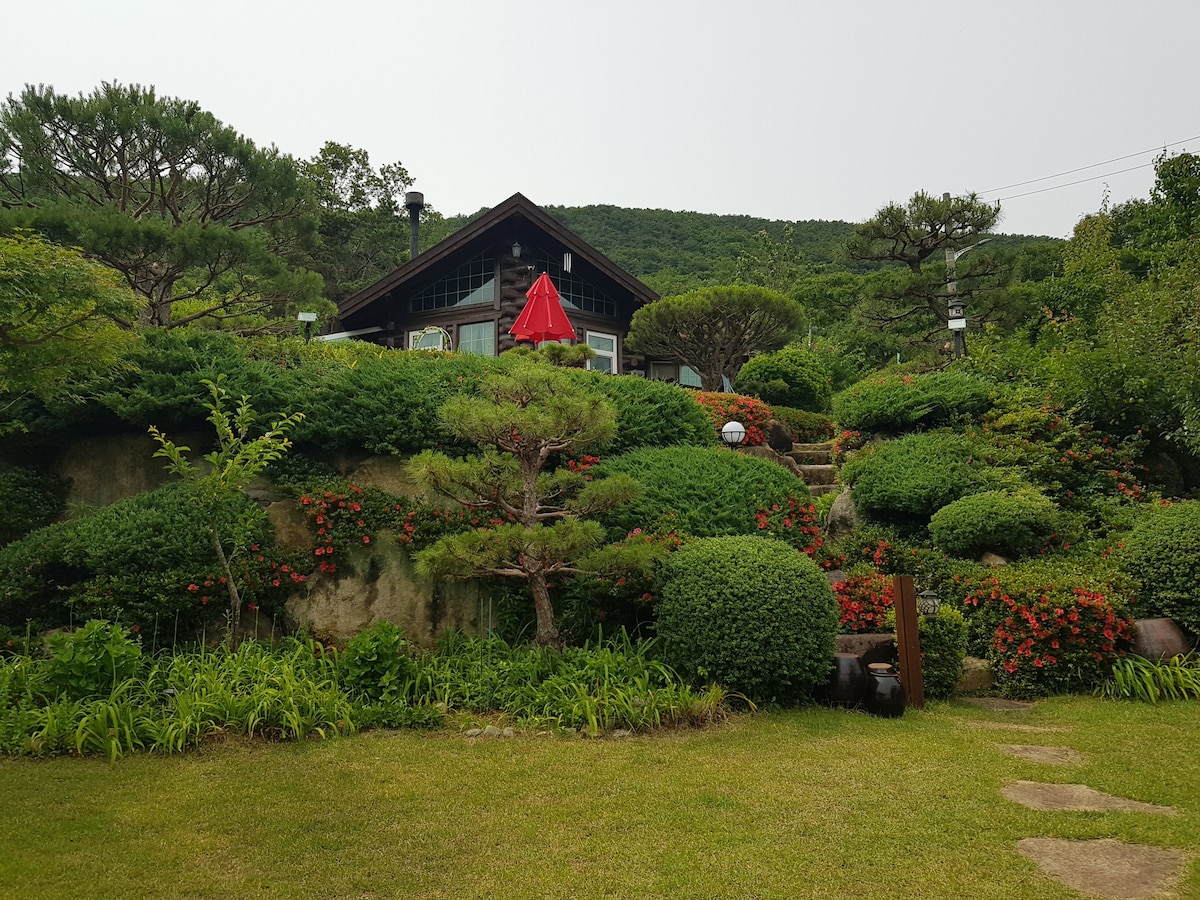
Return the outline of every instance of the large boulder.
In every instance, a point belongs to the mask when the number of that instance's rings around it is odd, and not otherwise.
[[[825,527],[825,535],[827,539],[834,540],[852,533],[859,521],[857,510],[850,488],[838,494],[830,508],[827,523]]]

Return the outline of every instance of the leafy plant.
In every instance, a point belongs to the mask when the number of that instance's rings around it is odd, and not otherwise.
[[[1200,699],[1200,657],[1193,653],[1161,661],[1153,661],[1137,655],[1129,655],[1115,662],[1109,678],[1096,687],[1096,695],[1110,698],[1133,699],[1150,703],[1175,700]]]
[[[955,372],[933,372],[922,374],[874,374],[832,397],[833,417],[842,429],[898,435],[910,431],[925,430],[947,424],[956,419],[977,418],[992,406],[991,390],[986,383],[968,374]]]
[[[796,702],[812,698],[814,688],[826,678],[834,651],[837,614],[832,591],[822,571],[808,558],[781,541],[743,536],[697,539],[686,542],[667,560],[657,610],[657,630],[666,660],[692,681],[715,681],[756,701]]]
[[[64,509],[69,486],[68,482],[60,477],[42,474],[30,469],[16,468],[8,471],[0,472],[0,495],[5,498],[5,515],[0,521],[0,546],[6,545],[53,521]]]
[[[339,675],[343,686],[354,696],[371,701],[386,701],[407,693],[407,681],[415,676],[417,667],[410,656],[410,646],[402,629],[388,622],[379,622],[353,637],[337,657]]]
[[[1196,580],[1200,568],[1200,501],[1185,501],[1150,509],[1140,519],[1126,537],[1120,557],[1125,569],[1140,582],[1139,599],[1139,613],[1143,616],[1163,616],[1171,618],[1194,636],[1200,636],[1200,583]]]
[[[75,632],[55,634],[47,640],[50,656],[47,666],[48,685],[55,695],[77,700],[108,696],[116,690],[121,683],[133,677],[142,668],[142,649],[131,639],[128,631],[122,626],[94,619]]]
[[[734,387],[740,393],[756,396],[772,406],[779,405],[818,413],[828,411],[831,395],[831,379],[821,357],[799,345],[790,345],[778,351],[754,356],[743,365],[734,381]]]
[[[923,683],[926,696],[935,699],[946,699],[953,695],[963,671],[963,663],[967,649],[967,625],[962,612],[949,605],[942,605],[936,618],[920,617],[919,624]]]
[[[1061,525],[1061,516],[1054,503],[1034,490],[1016,491],[986,491],[964,497],[946,505],[933,514],[928,528],[935,548],[954,556],[973,559],[988,551],[1011,558],[1029,555],[1046,546]]]

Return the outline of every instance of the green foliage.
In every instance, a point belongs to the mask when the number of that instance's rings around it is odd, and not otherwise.
[[[826,415],[772,404],[770,408],[773,417],[787,427],[794,440],[799,443],[821,443],[831,440],[835,431],[833,419]]]
[[[1090,574],[1059,573],[1062,577],[1054,578],[1042,567],[1013,567],[1001,569],[986,583],[975,587],[965,598],[972,636],[988,638],[987,652],[1000,688],[1012,695],[1029,696],[1090,691],[1108,676],[1114,661],[1125,652],[1133,636],[1133,622],[1123,590]]]
[[[832,591],[822,571],[808,558],[783,542],[743,536],[689,540],[671,555],[665,569],[657,611],[657,628],[666,660],[692,680],[717,682],[756,701],[794,702],[811,699],[814,689],[825,680],[833,654],[837,615]]]
[[[695,392],[668,383],[644,378],[614,377],[593,371],[567,370],[568,379],[602,393],[616,408],[616,433],[612,438],[596,446],[596,451],[604,455],[613,455],[644,447],[661,447],[679,445],[713,446],[717,441],[708,417],[700,406]]]
[[[936,511],[960,498],[988,488],[990,475],[983,466],[978,450],[959,433],[940,431],[912,434],[865,448],[855,453],[839,472],[839,478],[853,488],[857,508],[875,518],[906,525],[924,525]]]
[[[353,697],[374,701],[389,701],[408,692],[407,682],[415,676],[417,667],[410,655],[410,646],[402,629],[388,622],[379,622],[352,638],[338,655],[337,662],[341,684]]]
[[[967,649],[967,625],[962,612],[950,606],[943,604],[934,620],[921,615],[919,624],[924,694],[931,699],[947,699],[952,697],[963,670],[963,663]]]
[[[836,395],[832,400],[833,417],[841,428],[865,432],[880,432],[895,435],[910,431],[929,429],[961,419],[973,419],[987,411],[992,405],[991,392],[986,384],[968,374],[957,372],[933,372],[922,374],[878,374],[870,376]]]
[[[0,495],[5,499],[6,513],[0,524],[0,546],[6,545],[53,521],[64,511],[69,483],[60,477],[42,474],[30,469],[18,468],[0,473]]]
[[[772,409],[760,400],[738,394],[702,391],[694,393],[695,399],[708,415],[713,434],[720,435],[722,427],[728,422],[737,421],[745,427],[746,435],[741,446],[759,446],[765,443],[767,426],[773,415]]]
[[[1149,703],[1193,699],[1200,699],[1200,657],[1193,653],[1185,656],[1176,656],[1164,661],[1154,661],[1135,655],[1130,655],[1115,662],[1110,677],[1096,688],[1096,695],[1117,699],[1134,699]]]
[[[1161,616],[1170,618],[1196,638],[1200,634],[1200,501],[1185,501],[1148,510],[1128,533],[1120,558],[1124,567],[1140,584],[1138,595],[1138,614],[1143,617]]]
[[[753,286],[725,286],[699,289],[681,295],[663,298],[640,308],[633,315],[626,343],[630,351],[685,363],[698,373],[704,390],[715,391],[722,387],[722,376],[731,380],[736,376],[744,358],[756,352],[776,350],[784,346],[800,324],[802,312],[798,304],[777,292]]]
[[[960,498],[935,512],[930,521],[929,530],[935,547],[953,556],[974,559],[988,551],[1010,558],[1029,555],[1046,546],[1060,526],[1060,514],[1053,502],[1035,490],[1015,491],[986,491]]]
[[[831,395],[831,378],[820,356],[799,345],[794,344],[773,353],[765,353],[753,357],[743,365],[734,381],[734,387],[740,393],[756,396],[772,406],[778,405],[819,413],[829,410]]]
[[[774,463],[716,448],[676,447],[635,451],[600,463],[594,470],[600,478],[629,475],[642,487],[639,497],[598,517],[607,529],[610,539],[617,540],[636,529],[646,532],[663,533],[670,531],[697,536],[712,536],[760,533],[758,514],[776,507],[797,512],[793,524],[799,527],[809,503],[807,488],[792,474]]]
[[[73,700],[107,697],[123,682],[134,677],[141,670],[143,663],[141,649],[122,626],[99,620],[92,620],[77,631],[53,635],[47,640],[50,656],[47,665],[47,686],[55,697],[60,696]]]

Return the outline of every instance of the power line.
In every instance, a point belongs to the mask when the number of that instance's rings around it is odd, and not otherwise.
[[[984,195],[1053,179],[1132,158],[1192,141],[1200,140],[1200,134],[1190,138],[1153,147],[1149,149],[1055,174],[1025,181],[1001,186],[979,192],[979,194]],[[1109,176],[1101,175],[1071,183],[1077,184]],[[1144,168],[1144,165],[1121,171],[1131,171],[1137,168]],[[1110,174],[1120,174],[1118,171]],[[1025,193],[1017,196],[1026,196]],[[1070,185],[1060,185],[1065,187]]]
[[[995,199],[999,202],[1056,190],[1067,187],[1107,178],[1111,176],[1146,168],[1156,164],[1152,162],[1082,179],[1067,183],[1051,186]]]

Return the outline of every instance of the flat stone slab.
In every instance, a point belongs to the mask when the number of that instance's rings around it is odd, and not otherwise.
[[[1180,878],[1187,860],[1186,855],[1179,851],[1125,843],[1109,839],[1080,841],[1051,838],[1025,838],[1018,843],[1019,852],[1035,862],[1046,875],[1071,888],[1109,898],[1148,898],[1172,896],[1169,891]]]
[[[1014,712],[1027,711],[1033,708],[1033,703],[1029,702],[989,697],[971,697],[963,699],[966,703],[992,711]]]
[[[1018,781],[1000,788],[1002,795],[1007,799],[1035,810],[1048,811],[1125,811],[1176,816],[1177,812],[1173,807],[1157,805],[1114,796],[1080,784],[1053,784],[1025,781]]]
[[[1053,765],[1077,765],[1083,763],[1083,756],[1071,748],[1039,745],[1006,744],[1000,745],[1000,749],[1010,754],[1032,762]]]
[[[996,730],[1014,731],[1024,733],[1035,733],[1044,734],[1070,732],[1070,728],[1063,726],[1041,726],[1012,722],[974,721],[965,721],[964,724],[968,727],[975,727]]]

